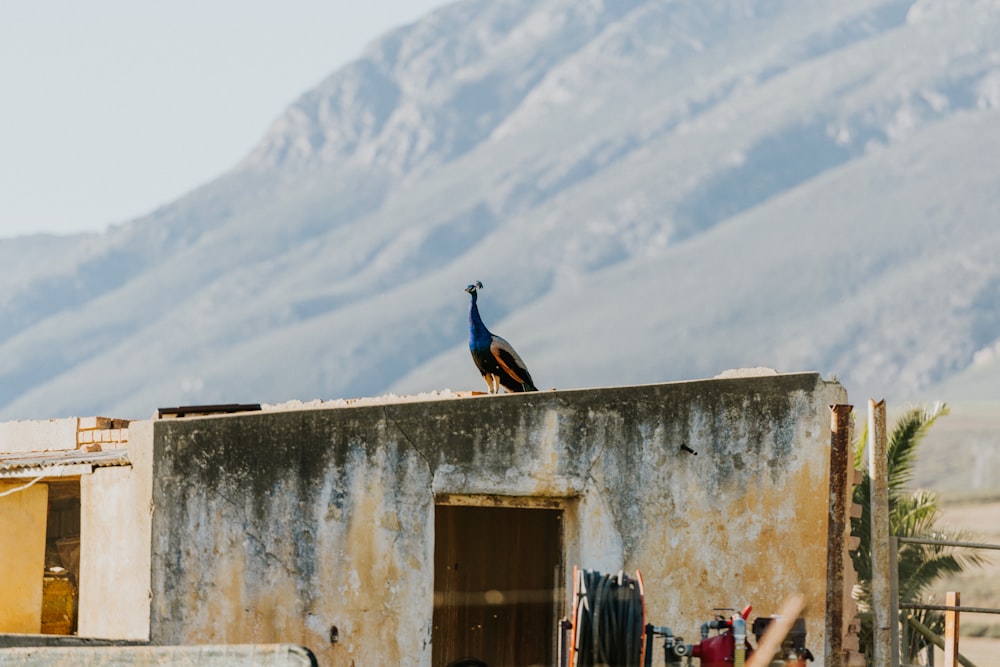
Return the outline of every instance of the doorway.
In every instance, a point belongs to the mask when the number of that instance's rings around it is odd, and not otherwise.
[[[491,507],[452,505],[437,505],[435,509],[435,559],[432,663],[434,667],[446,667],[462,658],[473,658],[489,667],[523,667],[554,664],[556,639],[556,620],[562,593],[563,510],[559,509],[524,507]]]
[[[81,528],[81,483],[79,478],[69,479],[53,479],[48,484],[48,509],[47,514],[41,626],[41,634],[71,635],[77,633],[79,591]]]

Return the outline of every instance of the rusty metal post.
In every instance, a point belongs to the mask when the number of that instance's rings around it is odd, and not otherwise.
[[[849,626],[853,619],[853,601],[850,588],[853,582],[849,581],[848,568],[854,569],[847,554],[850,531],[849,513],[852,500],[853,484],[850,431],[852,406],[845,404],[831,405],[831,438],[828,531],[828,563],[826,593],[825,634],[825,664],[840,667],[851,663],[849,653],[856,653],[858,648],[856,636],[852,644],[845,640]]]
[[[960,613],[957,608],[960,606],[960,592],[948,592],[946,595],[946,605],[954,608],[945,612],[945,634],[944,661],[945,667],[958,667],[959,645],[960,619]]]
[[[873,667],[896,667],[899,659],[892,641],[891,615],[890,570],[896,564],[890,563],[889,544],[888,469],[885,401],[869,399],[868,447],[868,459],[870,483],[870,493],[872,596],[871,605],[873,629]]]

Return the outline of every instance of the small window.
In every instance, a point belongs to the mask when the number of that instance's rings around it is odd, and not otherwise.
[[[562,510],[527,507],[494,507],[438,505],[435,512],[435,581],[432,664],[437,667],[459,664],[505,667],[554,664],[557,616],[562,595]]]

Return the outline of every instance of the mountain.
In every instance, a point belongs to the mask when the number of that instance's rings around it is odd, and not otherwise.
[[[708,3],[696,1],[461,0],[381,37],[286,110],[250,154],[225,175],[149,215],[97,235],[0,240],[0,420],[83,414],[144,417],[167,405],[324,399],[396,392],[485,388],[468,355],[465,284],[481,278],[480,308],[489,327],[515,343],[540,387],[615,385],[710,377],[729,367],[760,366],[836,374],[854,398],[916,396],[973,370],[1000,345],[1000,2],[993,0],[767,0]],[[975,390],[1000,396],[1000,376],[993,372]]]

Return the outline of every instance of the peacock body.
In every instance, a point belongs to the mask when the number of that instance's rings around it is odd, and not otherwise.
[[[488,330],[480,315],[477,302],[478,292],[484,285],[477,281],[467,286],[466,290],[471,296],[469,311],[470,351],[475,364],[486,382],[490,393],[494,394],[498,392],[501,385],[509,392],[537,391],[526,365],[508,341]]]

